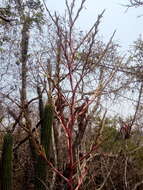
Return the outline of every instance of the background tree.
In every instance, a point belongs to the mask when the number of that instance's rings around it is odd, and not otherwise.
[[[130,0],[129,3],[131,3],[127,6],[132,7],[138,7],[143,5],[143,1],[141,0]]]

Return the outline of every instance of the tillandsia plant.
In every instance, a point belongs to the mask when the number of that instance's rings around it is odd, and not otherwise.
[[[1,190],[12,190],[12,167],[13,151],[13,137],[11,133],[7,133],[6,135],[5,133],[4,139],[2,152],[1,165]]]

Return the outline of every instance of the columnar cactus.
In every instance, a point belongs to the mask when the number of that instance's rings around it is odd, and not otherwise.
[[[47,103],[45,106],[43,116],[43,122],[41,128],[41,144],[43,147],[45,151],[47,157],[49,156],[51,141],[52,135],[52,131],[53,115],[53,105],[51,103]]]
[[[52,130],[53,116],[53,107],[52,103],[48,102],[45,106],[43,113],[43,115],[41,125],[41,144],[45,153],[47,157],[48,160],[49,156],[49,155],[51,147]],[[35,189],[38,190],[44,190],[46,189],[44,184],[45,184],[47,173],[47,165],[44,159],[39,156],[37,156],[37,158],[35,170],[36,174]]]
[[[12,167],[13,151],[13,138],[11,134],[9,133],[7,133],[4,137],[3,147],[2,151],[1,166],[1,190],[12,190]]]

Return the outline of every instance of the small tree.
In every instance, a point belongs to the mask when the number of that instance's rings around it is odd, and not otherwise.
[[[24,2],[22,1],[12,1],[16,6],[12,7],[18,16],[17,18],[21,26],[18,30],[20,34],[19,41],[16,40],[18,45],[16,46],[19,51],[13,52],[9,54],[19,60],[13,60],[10,65],[6,62],[8,66],[4,76],[8,77],[8,70],[11,75],[11,64],[14,68],[11,77],[15,84],[13,88],[7,79],[6,82],[7,88],[1,92],[2,96],[7,98],[10,105],[15,105],[16,113],[10,109],[9,104],[7,110],[14,122],[12,126],[14,131],[16,126],[20,126],[22,131],[29,133],[25,139],[30,139],[34,148],[41,159],[43,159],[46,163],[57,176],[54,183],[59,185],[58,189],[66,188],[71,190],[74,189],[78,190],[81,186],[86,178],[88,172],[87,161],[91,154],[99,148],[102,142],[100,139],[104,118],[97,133],[97,138],[89,148],[85,152],[83,140],[86,135],[87,129],[91,127],[91,129],[95,127],[95,116],[102,107],[101,103],[111,98],[126,85],[122,77],[123,76],[119,69],[123,64],[123,57],[118,54],[118,45],[113,42],[115,31],[107,43],[103,43],[99,36],[99,25],[103,16],[104,11],[100,14],[95,22],[87,32],[78,32],[76,25],[79,16],[85,5],[86,0],[82,0],[77,8],[75,0],[70,3],[66,0],[66,12],[65,16],[60,16],[57,12],[53,15],[49,10],[44,1],[45,8],[48,14],[48,22],[43,27],[46,32],[43,36],[40,34],[37,39],[36,44],[43,38],[37,49],[31,46],[31,42],[35,36],[32,34],[35,23],[39,23],[38,15],[44,15],[37,12],[40,7],[39,1],[29,1]],[[35,92],[37,84],[42,88],[43,97],[47,97],[49,93],[53,103],[54,111],[54,119],[53,128],[54,134],[52,139],[54,146],[55,159],[53,163],[49,161],[46,155],[47,149],[44,153],[42,146],[45,146],[42,139],[40,143],[36,141],[37,136],[33,133],[37,131],[34,127],[38,128],[42,123],[41,118],[37,117],[35,124],[33,121],[33,113],[38,110],[36,103],[33,112],[31,104],[41,98]],[[25,140],[22,140],[17,147],[19,147]],[[43,140],[44,139],[48,138],[42,134]],[[18,80],[13,80],[15,76]],[[13,44],[11,40],[9,44]],[[9,60],[5,58],[4,61]]]

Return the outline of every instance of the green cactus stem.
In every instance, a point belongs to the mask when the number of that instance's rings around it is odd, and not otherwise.
[[[43,147],[45,151],[47,158],[48,158],[50,151],[51,142],[52,136],[52,132],[53,116],[53,105],[48,103],[45,106],[43,116],[43,123],[41,127],[41,144]]]
[[[53,104],[48,102],[45,106],[43,113],[41,127],[41,144],[44,150],[48,160],[50,152],[51,146],[52,130],[53,116]],[[38,190],[45,190],[46,188],[44,184],[46,184],[46,180],[47,172],[48,169],[45,160],[39,156],[38,155],[36,161],[35,174],[36,172],[35,189]]]
[[[12,190],[12,166],[13,152],[13,148],[12,150],[13,144],[13,138],[11,134],[9,133],[7,133],[4,137],[3,147],[2,151],[1,166],[1,190]]]

